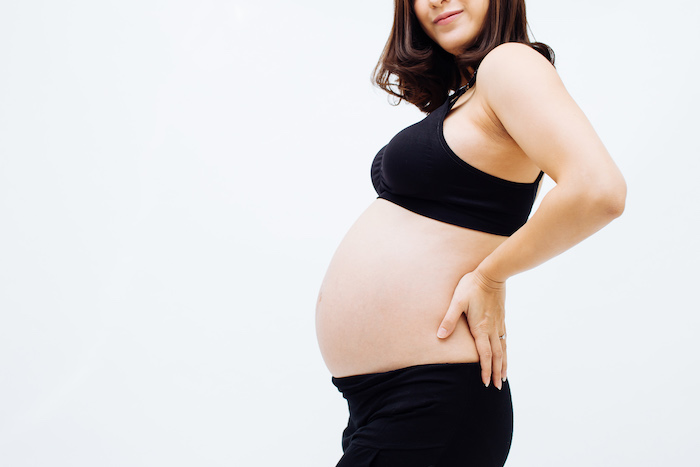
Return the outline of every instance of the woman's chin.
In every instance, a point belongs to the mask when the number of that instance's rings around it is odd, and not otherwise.
[[[460,55],[464,51],[468,49],[471,44],[469,43],[465,44],[465,43],[455,41],[454,43],[439,44],[441,48],[451,55],[455,56]]]

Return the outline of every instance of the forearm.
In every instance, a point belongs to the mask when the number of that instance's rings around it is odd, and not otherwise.
[[[599,230],[621,214],[624,207],[625,192],[624,181],[601,193],[595,193],[564,185],[557,185],[544,197],[539,208],[523,226],[485,258],[477,268],[477,273],[488,281],[502,282],[514,275],[534,267],[563,252]]]

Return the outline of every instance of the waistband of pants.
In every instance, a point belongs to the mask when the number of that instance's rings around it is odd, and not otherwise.
[[[480,377],[481,367],[479,362],[465,362],[463,363],[434,363],[414,365],[384,372],[369,373],[347,376],[338,378],[334,377],[331,378],[333,384],[346,396],[368,389],[392,380],[416,377],[421,378],[430,377],[430,375],[456,373],[471,375],[474,374]]]

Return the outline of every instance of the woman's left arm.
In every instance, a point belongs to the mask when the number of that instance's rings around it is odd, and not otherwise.
[[[534,267],[566,250],[595,232],[623,213],[626,194],[626,185],[622,175],[586,117],[567,92],[553,66],[536,51],[522,44],[504,44],[490,53],[478,71],[486,102],[505,129],[530,159],[555,181],[556,185],[543,199],[538,209],[524,226],[516,232],[481,263],[477,270],[493,281],[501,282],[518,273]]]
[[[504,329],[503,306],[505,281],[511,276],[534,267],[559,254],[596,232],[623,212],[626,195],[626,184],[620,172],[584,114],[569,95],[554,68],[544,57],[527,45],[510,43],[501,45],[488,54],[479,68],[479,84],[486,106],[529,158],[557,183],[544,197],[538,209],[525,224],[484,259],[475,271],[466,276],[457,288],[451,305],[441,325],[440,337],[449,337],[461,314],[466,313],[470,329],[476,341],[482,365],[482,375],[486,384],[491,378],[491,366],[496,386],[501,386],[496,378],[505,372],[505,361],[498,336]]]

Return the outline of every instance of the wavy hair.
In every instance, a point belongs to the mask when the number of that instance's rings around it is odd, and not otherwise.
[[[458,89],[462,76],[471,77],[485,56],[498,45],[508,42],[516,42],[530,45],[554,65],[554,52],[547,44],[530,41],[526,16],[525,0],[490,0],[485,21],[481,31],[474,42],[458,55],[453,55],[445,51],[424,32],[416,16],[414,9],[414,0],[394,0],[395,12],[391,33],[372,75],[373,83],[388,93],[398,98],[396,105],[403,100],[415,105],[423,112],[430,113],[443,103],[451,90]]]

